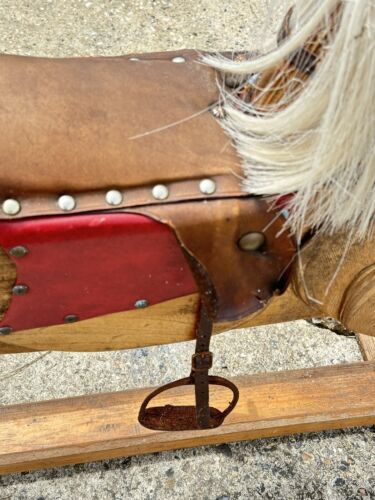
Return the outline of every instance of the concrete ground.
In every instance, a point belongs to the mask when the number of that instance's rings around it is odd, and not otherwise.
[[[11,499],[53,500],[58,499],[203,499],[212,500],[257,499],[350,499],[375,498],[375,428],[322,433],[278,439],[272,439],[163,453],[0,477],[0,500]],[[10,53],[55,56],[66,56],[96,54],[119,54],[127,52],[175,49],[186,47],[216,50],[260,47],[273,33],[288,2],[279,0],[240,0],[236,2],[179,0],[90,0],[0,0],[0,51]],[[193,345],[188,343],[122,352],[90,354],[50,353],[1,356],[0,361],[0,404],[6,404],[166,383],[187,373]],[[287,324],[226,333],[214,339],[215,371],[218,375],[230,376],[247,373],[308,367],[361,360],[355,339],[338,336],[301,321]]]

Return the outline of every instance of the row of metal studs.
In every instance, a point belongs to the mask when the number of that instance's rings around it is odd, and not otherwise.
[[[16,216],[21,210],[21,204],[18,200],[9,198],[2,203],[2,209],[3,213],[9,216]],[[68,212],[74,210],[76,206],[76,200],[73,196],[65,194],[59,197],[57,201],[58,207],[63,211]],[[124,197],[121,191],[115,189],[108,191],[105,195],[105,200],[108,205],[115,206],[121,205]],[[153,187],[151,192],[154,199],[162,201],[167,199],[169,196],[169,190],[167,186],[162,184],[158,184]],[[216,183],[211,179],[202,179],[199,184],[199,189],[202,194],[211,195],[215,193],[216,189]]]

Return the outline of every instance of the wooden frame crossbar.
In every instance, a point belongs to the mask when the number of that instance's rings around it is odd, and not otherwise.
[[[150,389],[131,390],[122,392],[101,394],[4,407],[0,410],[0,473],[9,473],[117,457],[135,455],[180,448],[292,434],[297,433],[375,424],[375,338],[359,336],[359,340],[366,362],[238,377],[234,381],[239,387],[241,396],[238,406],[221,427],[212,430],[175,432],[150,431],[141,426],[137,420],[139,406]],[[191,389],[184,387],[159,398],[161,403],[187,404],[192,398]],[[228,399],[227,389],[217,387],[212,389],[212,401],[219,407],[226,406]]]

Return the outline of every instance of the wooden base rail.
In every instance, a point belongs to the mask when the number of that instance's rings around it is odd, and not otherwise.
[[[359,340],[366,358],[372,360],[360,363],[301,370],[270,373],[239,377],[234,380],[240,390],[240,400],[237,407],[221,427],[208,431],[162,432],[145,429],[137,421],[138,409],[143,399],[150,389],[133,390],[4,407],[0,411],[0,473],[9,473],[124,456],[136,455],[159,451],[307,432],[356,426],[375,425],[375,338],[359,336]],[[160,403],[189,404],[192,400],[191,389],[184,387],[159,397]],[[212,388],[212,401],[218,408],[227,406],[229,393],[225,388]]]

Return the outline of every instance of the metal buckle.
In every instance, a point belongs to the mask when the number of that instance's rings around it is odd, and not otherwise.
[[[207,371],[211,369],[212,368],[213,360],[213,356],[212,352],[208,351],[204,352],[196,353],[192,356],[192,371]]]

